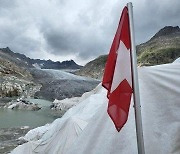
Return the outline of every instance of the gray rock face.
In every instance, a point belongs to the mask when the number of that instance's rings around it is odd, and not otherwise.
[[[10,153],[13,149],[19,145],[20,145],[26,142],[27,141],[20,140],[18,139],[27,133],[30,129],[29,127],[17,127],[15,128],[6,128],[0,129],[0,153],[2,154],[6,154]]]
[[[7,82],[9,81],[5,81],[0,85],[1,91],[0,89],[1,93],[1,97],[7,97],[20,96],[25,88],[25,84],[21,85],[17,83]]]
[[[26,80],[18,78],[14,76],[4,76],[0,78],[1,83],[0,84],[0,97],[34,97],[35,92],[39,90],[41,86],[42,85],[35,84],[31,81]]]
[[[36,87],[32,81],[32,77],[30,73],[25,67],[26,65],[18,59],[15,59],[17,58],[10,55],[11,51],[7,50],[9,51],[3,52],[0,48],[0,97],[15,97],[20,96],[25,94],[28,95],[32,96],[33,95],[32,91],[33,87]],[[29,91],[31,94],[28,94]],[[29,90],[28,89],[29,87]]]

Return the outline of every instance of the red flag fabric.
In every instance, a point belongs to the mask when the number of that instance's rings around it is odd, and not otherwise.
[[[131,99],[132,91],[133,93],[132,82],[131,60],[131,52],[130,47],[131,49],[130,33],[129,22],[128,13],[128,9],[129,8],[125,7],[122,12],[122,13],[118,27],[118,28],[113,41],[108,57],[105,68],[102,84],[108,91],[107,96],[109,100],[108,107],[107,111],[109,115],[114,123],[117,130],[118,132],[123,127],[127,120],[128,116]]]

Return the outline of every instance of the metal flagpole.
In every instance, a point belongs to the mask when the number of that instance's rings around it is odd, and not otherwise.
[[[145,154],[144,144],[143,133],[142,125],[141,110],[140,100],[139,89],[138,77],[137,68],[136,51],[135,42],[134,33],[133,16],[133,11],[132,9],[133,7],[131,2],[127,4],[129,16],[130,31],[131,43],[131,47],[132,53],[131,51],[132,57],[132,68],[133,78],[133,82],[134,94],[133,92],[134,102],[135,117],[136,127],[137,143],[138,149],[138,154]]]

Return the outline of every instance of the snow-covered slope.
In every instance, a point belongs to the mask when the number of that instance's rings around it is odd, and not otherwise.
[[[56,120],[51,124],[31,130],[24,138],[30,142],[28,142],[16,148],[12,153],[15,154],[24,154],[22,153],[31,154],[37,153],[58,154],[120,154],[118,153],[127,154],[136,154],[137,152],[135,127],[134,116],[133,101],[131,104],[129,116],[128,120],[126,124],[118,134],[113,124],[106,112],[107,108],[107,104],[106,91],[99,85],[97,89],[88,94],[88,96],[83,98],[78,105],[68,110],[62,118]],[[179,154],[180,152],[180,107],[180,64],[172,63],[174,64],[168,64],[156,66],[139,68],[139,77],[141,100],[144,135],[146,154],[171,154],[169,153]]]
[[[180,63],[180,57],[176,59],[173,63]]]

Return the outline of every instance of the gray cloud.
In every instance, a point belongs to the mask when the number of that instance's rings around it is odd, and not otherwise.
[[[12,50],[23,53],[34,58],[38,58],[47,59],[55,57],[61,61],[68,57],[73,58],[79,63],[83,63],[100,55],[108,53],[111,44],[118,24],[122,8],[125,6],[128,1],[122,1],[114,0],[116,1],[103,0],[103,4],[101,0],[75,0],[77,1],[71,0],[68,1],[64,0],[46,0],[42,1],[32,0],[28,1],[12,0],[0,0],[0,47],[10,46]],[[156,0],[148,1],[150,0],[141,0],[143,1],[133,0],[136,41],[138,44],[144,42],[151,38],[157,31],[167,25],[175,26],[180,25],[180,20],[179,16],[180,12],[179,8],[180,4],[180,0],[175,0],[172,2],[165,0],[163,2]]]
[[[18,6],[17,5],[17,1],[7,0],[0,0],[0,6],[1,10],[3,8],[9,8],[7,9],[14,7]]]

